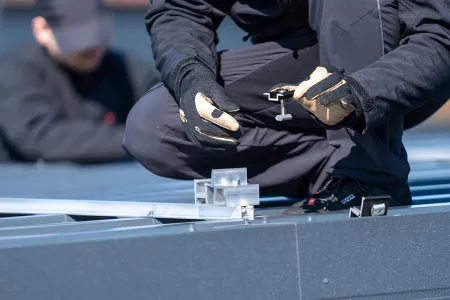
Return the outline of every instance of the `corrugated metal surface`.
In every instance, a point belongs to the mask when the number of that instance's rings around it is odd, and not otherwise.
[[[75,199],[149,201],[164,202],[193,202],[193,182],[168,179],[154,175],[136,163],[126,163],[97,166],[78,166],[66,164],[48,165],[5,165],[0,167],[0,197],[41,198]],[[450,201],[450,157],[445,157],[446,154],[450,156],[450,137],[443,135],[417,137],[406,137],[406,143],[410,156],[412,170],[410,178],[414,200],[418,203]],[[435,155],[438,150],[441,156]]]
[[[136,163],[117,164],[83,167],[68,165],[8,165],[0,168],[0,197],[48,198],[84,199],[101,200],[123,200],[146,201],[150,198],[157,198],[161,201],[171,201],[189,198],[188,193],[192,192],[193,182],[172,180],[156,176],[146,170]]]

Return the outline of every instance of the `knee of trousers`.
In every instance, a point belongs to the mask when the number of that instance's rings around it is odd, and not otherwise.
[[[125,132],[122,144],[125,149],[142,165],[156,175],[167,177],[175,177],[177,167],[171,158],[175,155],[173,148],[162,142],[164,135],[173,127],[176,120],[173,115],[177,113],[177,105],[175,101],[164,85],[160,83],[151,88],[145,95],[141,97],[131,110],[127,118]]]

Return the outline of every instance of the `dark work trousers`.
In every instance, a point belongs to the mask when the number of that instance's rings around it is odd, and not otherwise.
[[[410,200],[405,194],[405,183],[409,171],[408,164],[400,160],[374,135],[361,135],[347,129],[327,131],[318,125],[301,105],[292,101],[287,103],[287,113],[293,114],[293,120],[284,122],[275,121],[275,116],[280,113],[280,105],[276,102],[271,102],[262,94],[278,83],[297,83],[308,77],[319,64],[318,44],[311,34],[303,37],[259,44],[220,53],[220,79],[230,97],[241,109],[235,117],[242,127],[244,134],[236,151],[208,152],[194,146],[187,138],[180,120],[178,105],[163,83],[158,84],[148,91],[133,108],[128,117],[123,145],[142,165],[155,174],[166,177],[181,179],[209,178],[213,169],[246,167],[250,183],[259,183],[262,196],[283,196],[297,198],[302,198],[317,191],[331,176],[342,176],[352,178],[387,189],[389,194],[397,194],[401,188],[402,202],[408,204]]]

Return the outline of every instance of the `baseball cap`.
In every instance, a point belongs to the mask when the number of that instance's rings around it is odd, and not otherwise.
[[[62,52],[76,52],[97,46],[107,45],[111,38],[113,26],[112,18],[108,12],[104,3],[102,0],[35,0],[38,15],[46,19],[54,34],[60,48]]]

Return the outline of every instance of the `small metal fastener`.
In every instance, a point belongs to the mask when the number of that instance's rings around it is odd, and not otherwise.
[[[277,115],[275,118],[276,120],[281,122],[283,121],[287,121],[292,120],[292,115],[290,114],[286,114],[286,110],[285,103],[287,99],[292,99],[294,94],[294,91],[283,90],[279,90],[274,92],[264,93],[264,95],[268,96],[268,101],[273,101],[280,102],[281,112],[281,114]]]
[[[386,207],[384,203],[380,203],[382,204],[374,204],[371,209],[371,215],[374,216],[380,216],[385,214],[385,211]]]
[[[391,198],[388,194],[383,196],[374,196],[362,197],[361,206],[359,207],[350,207],[349,217],[352,218],[359,217],[357,218],[366,217],[371,217],[382,216],[387,215]]]
[[[279,122],[292,120],[292,115],[290,114],[286,114],[285,101],[286,100],[280,100],[281,112],[282,113],[278,115],[274,118]]]

